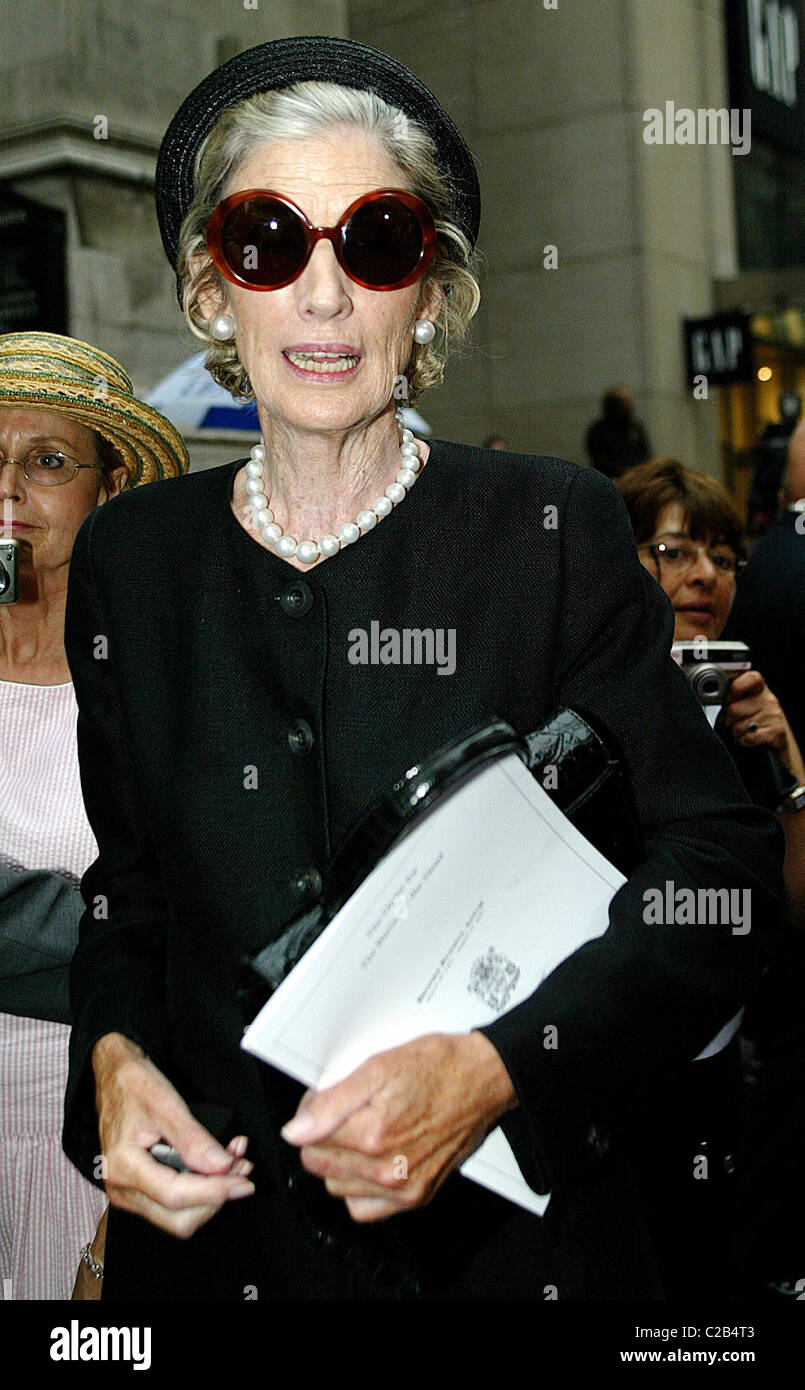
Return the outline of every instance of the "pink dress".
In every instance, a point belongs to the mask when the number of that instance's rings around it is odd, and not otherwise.
[[[107,1201],[104,1194],[81,1176],[61,1150],[62,1107],[67,1073],[69,1026],[0,1012],[0,1293],[5,1300],[69,1299],[83,1244],[91,1240]],[[14,868],[49,870],[77,883],[98,849],[84,811],[80,787],[76,743],[77,707],[72,685],[36,686],[0,681],[0,859]]]

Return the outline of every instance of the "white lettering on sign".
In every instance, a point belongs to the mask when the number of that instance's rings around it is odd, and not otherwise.
[[[765,92],[790,107],[797,103],[797,72],[800,56],[799,34],[797,13],[792,5],[776,0],[747,0],[750,61],[753,81],[758,90]]]
[[[743,343],[743,335],[741,329],[734,325],[723,328],[716,327],[695,330],[691,336],[691,355],[694,372],[700,374],[732,372],[737,369]]]

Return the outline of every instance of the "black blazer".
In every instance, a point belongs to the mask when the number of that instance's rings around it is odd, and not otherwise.
[[[239,1297],[247,1281],[293,1297],[370,1288],[462,1296],[543,1295],[540,1281],[559,1268],[560,1294],[640,1295],[655,1288],[616,1151],[620,1115],[662,1097],[662,1078],[694,1057],[748,996],[768,959],[782,898],[780,833],[772,818],[752,805],[671,656],[672,613],[661,590],[638,562],[623,505],[600,474],[554,459],[510,455],[434,441],[422,476],[399,507],[358,543],[304,575],[256,544],[235,520],[228,502],[238,463],[125,493],[94,513],[79,532],[71,565],[66,644],[80,709],[78,732],[84,796],[101,853],[82,883],[87,907],[72,970],[73,1027],[65,1150],[89,1176],[97,1149],[90,1052],[101,1035],[118,1030],[140,1044],[211,1124],[209,1107],[236,1108],[237,1118],[218,1116],[225,1139],[242,1127],[257,1158],[260,1198],[231,1204],[186,1245],[129,1218],[121,1267],[155,1296],[177,1287]],[[649,857],[613,901],[609,931],[567,959],[529,1000],[484,1029],[509,1068],[521,1105],[506,1123],[520,1163],[534,1186],[557,1194],[543,1223],[455,1174],[426,1211],[374,1227],[355,1227],[276,1135],[300,1090],[241,1051],[236,966],[317,895],[321,867],[364,805],[415,760],[493,713],[528,733],[561,704],[575,707],[609,729],[628,768]],[[643,893],[670,880],[676,887],[725,886],[751,890],[751,932],[735,936],[728,925],[645,925]],[[454,629],[457,665],[450,676],[434,665],[354,665],[355,629]],[[107,1273],[114,1287],[114,1228],[127,1225],[113,1212]],[[558,1048],[542,1047],[545,1026],[558,1027]],[[629,1244],[617,1277],[609,1267]]]
[[[748,568],[740,579],[735,602],[725,633],[748,644],[753,662],[779,700],[800,746],[805,748],[805,530],[799,532],[795,525],[805,526],[805,517],[788,508],[754,547]]]

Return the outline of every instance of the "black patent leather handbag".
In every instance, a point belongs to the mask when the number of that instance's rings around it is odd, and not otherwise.
[[[520,737],[507,722],[496,718],[461,735],[407,771],[365,811],[340,846],[324,873],[321,899],[313,909],[284,928],[281,934],[256,954],[243,961],[240,982],[244,1010],[249,1014],[276,988],[384,855],[450,792],[492,760],[513,752],[520,756],[554,802],[584,836],[628,877],[645,854],[623,766],[604,731],[597,729],[577,711],[563,707],[535,731]]]

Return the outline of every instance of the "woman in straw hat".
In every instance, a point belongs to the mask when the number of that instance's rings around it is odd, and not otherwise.
[[[447,346],[459,339],[479,300],[471,260],[480,218],[477,174],[465,141],[427,87],[387,55],[343,39],[306,37],[265,43],[223,64],[188,97],[165,135],[157,168],[157,213],[186,311],[219,381],[256,400],[264,441],[244,460],[143,491],[93,515],[77,539],[67,616],[67,645],[79,700],[81,777],[101,855],[83,882],[88,908],[71,978],[76,1006],[65,1127],[65,1148],[88,1176],[102,1151],[111,1209],[104,1297],[320,1298],[640,1296],[659,1289],[622,1127],[727,1021],[762,968],[778,918],[779,860],[772,820],[751,806],[672,660],[664,597],[638,562],[623,509],[608,479],[557,460],[509,455],[416,438],[398,426],[394,405],[440,379]],[[645,863],[612,901],[609,932],[566,960],[528,1000],[468,1034],[431,1034],[368,1060],[340,1083],[300,1100],[300,1088],[240,1050],[239,963],[319,901],[326,862],[363,806],[410,766],[494,712],[525,734],[560,704],[579,706],[609,730],[623,750],[649,847]],[[708,885],[713,879],[753,891],[752,934],[678,925],[643,927],[643,891],[658,881]],[[544,1220],[462,1178],[455,1168],[500,1119],[528,1182],[554,1194]],[[438,628],[455,633],[458,657],[448,680],[432,662],[360,664],[350,660],[352,634],[378,620],[393,631]],[[160,1139],[176,1149],[186,1173],[157,1162],[150,1150]],[[120,579],[137,537],[136,585]],[[109,660],[94,658],[96,635],[109,635]],[[558,1030],[558,1048],[543,1048],[546,1027]],[[97,895],[109,903],[102,921],[90,909]]]
[[[32,332],[0,336],[0,543],[3,547],[0,602],[0,1271],[14,1299],[68,1298],[82,1249],[91,1241],[105,1204],[103,1195],[80,1175],[62,1153],[60,1137],[69,1029],[67,967],[76,943],[81,904],[78,881],[98,850],[81,799],[75,736],[76,704],[64,647],[64,613],[70,557],[76,532],[89,513],[126,488],[187,469],[184,445],[168,421],[133,397],[130,380],[116,361],[89,345],[58,335]]]

